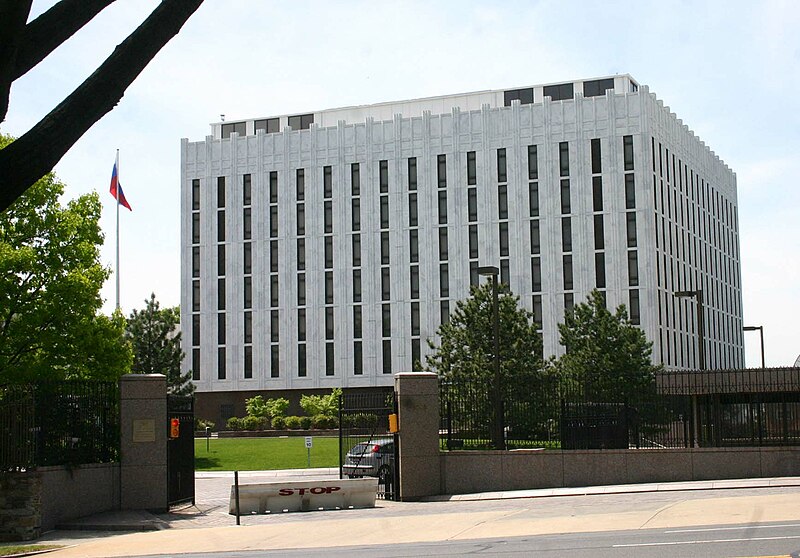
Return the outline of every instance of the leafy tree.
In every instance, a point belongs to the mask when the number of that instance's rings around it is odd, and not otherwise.
[[[156,373],[166,375],[168,388],[171,393],[178,395],[189,395],[195,390],[191,380],[191,371],[181,372],[184,355],[181,349],[181,333],[174,331],[180,320],[180,310],[176,307],[162,309],[153,292],[143,310],[134,310],[129,317],[125,335],[132,345],[134,357],[132,369],[132,373],[152,374]]]
[[[251,398],[245,400],[246,410],[248,416],[261,417],[269,419],[273,419],[277,417],[285,417],[290,402],[284,398],[272,398],[265,400],[260,394]]]
[[[643,396],[652,390],[654,374],[661,368],[651,363],[652,343],[647,340],[643,331],[631,322],[625,306],[621,304],[613,313],[607,309],[604,297],[598,290],[590,292],[587,302],[578,304],[565,317],[565,322],[559,326],[560,341],[567,352],[557,360],[557,366],[562,377],[567,385],[581,390],[586,398],[598,401],[622,401]]]
[[[104,238],[99,226],[101,206],[97,193],[84,195],[62,206],[58,200],[65,188],[52,173],[38,181],[7,210],[0,214],[0,380],[5,381],[28,381],[39,379],[95,378],[115,379],[129,370],[132,356],[124,337],[124,317],[116,313],[110,317],[97,314],[102,304],[100,290],[110,271],[101,265],[99,250]],[[0,148],[12,140],[0,135]]]
[[[334,416],[338,415],[339,401],[342,392],[341,388],[334,388],[330,394],[326,395],[302,395],[300,401],[300,406],[309,418],[317,415]]]
[[[199,8],[203,0],[163,0],[138,28],[125,39],[93,74],[28,132],[0,151],[0,211],[7,209],[23,192],[53,168],[63,156],[92,125],[118,104],[127,88],[168,41],[176,35],[187,20]],[[27,22],[32,6],[32,0],[0,0],[0,122],[4,121],[8,110],[11,84],[25,74],[110,4],[114,0],[62,0],[31,22]]]

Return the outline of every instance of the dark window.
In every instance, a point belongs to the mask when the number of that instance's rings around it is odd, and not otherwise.
[[[572,83],[566,83],[564,84],[545,86],[543,89],[543,95],[546,97],[550,97],[552,101],[571,99],[574,97],[574,89]]]
[[[314,114],[305,114],[303,115],[288,116],[288,125],[294,130],[300,130],[309,129],[311,124],[314,122]]]
[[[477,221],[478,217],[477,206],[477,192],[476,188],[468,188],[468,218],[469,222],[473,222]]]
[[[639,286],[638,265],[638,259],[637,252],[634,250],[628,252],[628,264],[629,286]]]
[[[631,290],[629,294],[630,318],[631,322],[636,325],[640,324],[640,313],[639,290]]]
[[[352,248],[353,252],[352,257],[353,266],[358,268],[361,264],[361,245],[360,238],[361,238],[359,234],[354,234],[352,237]]]
[[[307,373],[306,354],[306,344],[298,344],[298,377],[306,377]]]
[[[381,193],[388,193],[388,181],[389,183],[388,174],[388,160],[381,160],[379,163],[379,187]]]
[[[363,367],[362,344],[359,340],[354,343],[354,375],[363,375]]]
[[[225,347],[218,347],[218,379],[222,380],[226,378],[226,351]]]
[[[382,343],[382,370],[383,374],[392,374],[391,353],[391,340],[386,339]]]
[[[220,244],[222,245],[218,245],[217,252],[218,250],[217,258],[218,270],[218,276],[224,276],[226,273],[226,249],[224,244]]]
[[[530,223],[530,230],[531,252],[533,254],[539,254],[541,245],[540,240],[540,225],[539,220],[532,220]]]
[[[225,242],[225,210],[218,210],[217,229],[218,235],[218,239],[217,237],[218,242]]]
[[[220,312],[222,313],[218,313],[218,322],[217,326],[218,338],[218,344],[223,345],[226,343],[226,316],[224,312]]]
[[[270,206],[270,237],[274,238],[278,236],[278,210],[277,206]]]
[[[538,182],[529,182],[529,212],[531,217],[539,216],[539,203]]]
[[[332,201],[324,201],[324,233],[329,234],[333,232],[332,213]]]
[[[305,188],[304,169],[300,168],[296,170],[296,200],[300,201],[304,200]]]
[[[563,265],[563,288],[566,290],[573,290],[572,255],[564,255],[562,263]]]
[[[567,214],[571,212],[570,193],[570,179],[562,179],[560,182],[561,209],[562,214]]]
[[[217,208],[225,208],[225,187],[226,181],[224,176],[217,177]]]
[[[358,163],[351,163],[351,195],[356,196],[360,195],[360,168]]]
[[[475,185],[477,182],[476,157],[476,151],[468,151],[467,154],[467,185]]]
[[[278,199],[278,180],[276,171],[271,171],[269,174],[269,187],[270,203],[277,203]]]
[[[219,278],[218,281],[217,295],[218,301],[218,310],[224,310],[226,306],[226,299],[225,278]]]
[[[250,379],[253,377],[252,372],[252,346],[244,346],[244,379]]]
[[[562,217],[562,252],[571,252],[572,250],[571,217]]]
[[[603,210],[603,190],[602,179],[599,175],[592,178],[593,200],[593,211],[597,212]]]
[[[351,202],[352,213],[351,218],[352,231],[360,231],[360,198],[353,198]]]
[[[636,214],[633,212],[627,212],[626,215],[627,243],[628,247],[633,247],[637,246],[636,219]]]
[[[192,311],[196,312],[200,311],[200,283],[198,279],[192,282],[193,289],[192,287]]]
[[[199,314],[194,314],[192,317],[192,345],[196,347],[200,345],[200,329],[201,319]]]
[[[380,247],[381,265],[388,265],[390,262],[390,249],[389,232],[381,232],[381,243]]]
[[[305,239],[300,237],[297,241],[297,270],[305,270],[306,266],[306,260]],[[277,265],[276,267],[270,271],[277,271]],[[273,241],[276,245],[277,247],[277,242]]]
[[[382,300],[386,301],[390,300],[391,296],[391,290],[390,292],[391,285],[390,270],[387,266],[381,269],[381,280]]]
[[[271,342],[279,342],[279,310],[270,310],[270,327],[271,325],[270,334],[270,338]]]
[[[448,229],[445,227],[439,227],[439,261],[446,261],[448,258]]]
[[[307,336],[306,311],[303,307],[298,310],[298,341],[305,341]]]
[[[414,227],[418,226],[418,216],[417,197],[417,193],[410,193],[408,197],[409,201],[409,226]]]
[[[408,190],[417,190],[417,162],[416,158],[408,158]]]
[[[192,179],[192,210],[200,210],[200,179]]]
[[[362,308],[359,304],[353,307],[353,330],[354,338],[359,339],[362,337]]]
[[[333,376],[335,371],[335,351],[333,343],[326,343],[326,376]]]
[[[297,304],[300,306],[304,306],[306,303],[306,293],[305,274],[300,272],[297,276]]]
[[[441,154],[437,156],[437,179],[439,188],[445,188],[447,184],[447,174],[446,155]]]
[[[420,302],[411,302],[411,334],[417,336],[415,335],[420,335]]]
[[[626,136],[623,136],[623,144],[624,166],[624,170],[629,171],[634,169],[634,159],[633,142],[633,138],[630,134]]]
[[[479,258],[478,237],[478,231],[476,225],[469,225],[469,258]]]
[[[479,284],[478,265],[478,261],[470,261],[469,265],[470,281],[470,286],[478,286]]]
[[[574,306],[574,294],[572,293],[565,293],[564,296],[564,305],[565,311],[569,311],[568,312],[572,310]]]
[[[354,302],[360,302],[362,297],[361,286],[361,271],[357,269],[353,271],[353,298]]]
[[[246,135],[246,122],[237,122],[235,123],[226,123],[222,124],[222,138],[224,139],[229,137],[232,133],[236,133],[242,136]]]
[[[271,378],[279,378],[279,345],[271,345],[271,365],[270,374]]]
[[[604,249],[604,222],[603,215],[594,215],[594,245],[596,250],[600,250]]]
[[[440,323],[445,324],[449,322],[449,301],[443,299],[440,303]]]
[[[332,166],[323,166],[323,199],[330,199],[332,196]]]
[[[591,140],[591,165],[593,174],[598,174],[602,172],[601,168],[601,146],[600,139],[596,138]]]
[[[499,224],[499,240],[500,256],[508,256],[509,252],[509,245],[508,222],[503,222]]]
[[[541,261],[539,257],[533,257],[531,261],[532,285],[532,292],[541,292]]]
[[[508,219],[508,211],[507,190],[507,186],[504,184],[498,186],[498,215],[499,219]]]
[[[500,282],[508,285],[510,282],[510,270],[508,257],[500,260]]]
[[[413,264],[419,261],[418,235],[418,229],[413,229],[409,231],[409,240],[410,260]]]
[[[585,97],[604,96],[607,89],[614,89],[614,78],[608,78],[606,79],[587,81],[583,83],[584,98]]]
[[[252,188],[251,175],[249,174],[243,174],[243,205],[251,205],[251,192]]]
[[[196,348],[192,350],[192,380],[200,380],[200,350]]]
[[[596,286],[598,288],[606,288],[605,260],[603,252],[596,252],[595,255],[595,264]]]
[[[333,277],[333,271],[326,271],[325,274],[325,292],[324,292],[326,304],[333,304],[334,300]]]
[[[444,190],[440,190],[438,193],[438,220],[439,224],[447,224],[447,192]]]
[[[506,150],[503,148],[497,150],[497,178],[498,182],[502,183],[507,182],[507,171]]]
[[[279,304],[279,282],[277,274],[270,276],[270,303],[271,307],[277,307]]]
[[[271,119],[255,120],[254,123],[254,128],[256,132],[259,130],[263,130],[267,133],[274,133],[279,132],[279,118],[269,118]]]
[[[326,340],[332,340],[334,337],[334,311],[333,307],[325,307],[325,336]]]
[[[569,176],[570,169],[569,168],[569,147],[568,142],[559,142],[559,163],[560,177]]]
[[[324,239],[324,258],[325,268],[328,269],[333,268],[333,237],[327,235]]]
[[[636,204],[635,203],[635,189],[634,174],[630,173],[625,175],[625,193],[626,209],[634,209]]]
[[[522,105],[533,103],[534,95],[533,88],[524,88],[522,89],[510,90],[504,91],[504,106],[511,106],[511,101],[518,100]]]
[[[252,308],[252,279],[249,275],[243,278],[243,307],[247,309]]]
[[[192,213],[192,244],[200,244],[200,213]]]
[[[252,232],[251,209],[248,207],[243,209],[243,239],[247,240],[251,238]]]
[[[419,266],[415,265],[410,267],[410,297],[413,299],[419,299]]]
[[[411,340],[412,352],[412,371],[422,371],[421,354],[421,344],[420,339],[416,338]]]
[[[297,223],[296,225],[297,235],[300,236],[305,234],[305,217],[304,204],[300,202],[297,206]]]
[[[380,223],[381,229],[389,229],[389,198],[386,194],[380,197]]]
[[[381,308],[382,314],[382,338],[391,337],[391,308],[390,304],[383,304]]]
[[[528,148],[528,168],[529,180],[538,180],[538,162],[537,145],[529,145]]]
[[[252,273],[252,243],[248,242],[243,243],[243,273],[248,274]]]
[[[449,297],[449,279],[448,264],[444,263],[440,265],[440,297],[445,298]]]
[[[542,295],[534,295],[533,298],[533,321],[537,324],[541,325],[543,316],[542,305]]]
[[[252,342],[252,312],[248,311],[243,313],[244,319],[244,343],[248,344]]]

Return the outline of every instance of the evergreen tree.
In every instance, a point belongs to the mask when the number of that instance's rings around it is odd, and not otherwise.
[[[194,386],[191,382],[191,371],[181,372],[184,355],[181,349],[181,333],[175,331],[180,319],[180,310],[176,307],[162,309],[153,292],[143,311],[134,310],[129,317],[126,332],[126,336],[133,348],[133,373],[152,374],[156,373],[166,375],[169,392],[178,395],[190,395],[194,390]]]

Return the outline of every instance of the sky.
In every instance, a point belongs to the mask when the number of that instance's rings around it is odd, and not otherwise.
[[[65,200],[97,190],[104,204],[101,225],[107,238],[100,257],[106,266],[115,267],[115,205],[108,188],[116,150],[120,150],[120,178],[133,212],[120,209],[121,307],[125,314],[142,307],[152,291],[165,307],[180,304],[179,227],[180,139],[203,140],[222,113],[230,120],[489,89],[496,89],[627,73],[665,102],[737,175],[740,229],[744,324],[764,327],[766,366],[790,366],[800,354],[800,35],[800,1],[679,0],[593,1],[334,1],[206,0],[177,36],[161,51],[127,91],[121,102],[78,141],[54,169],[66,186]],[[155,0],[118,0],[12,86],[9,112],[0,132],[18,136],[33,126],[89,75],[159,3]],[[759,333],[745,333],[746,364],[760,367]],[[113,276],[102,289],[106,314],[115,306],[115,280]],[[52,0],[34,0],[32,18],[56,3]]]

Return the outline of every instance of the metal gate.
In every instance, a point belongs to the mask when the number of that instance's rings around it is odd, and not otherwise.
[[[167,440],[168,498],[168,506],[187,503],[195,504],[194,425],[194,412],[193,408],[194,400],[192,396],[179,396],[169,395],[167,401]]]
[[[377,393],[347,393],[340,396],[339,409],[339,454],[340,478],[378,477],[378,498],[399,501],[400,497],[399,484],[399,472],[400,456],[398,435],[389,432],[389,415],[396,413],[396,400],[393,392],[379,392]]]

